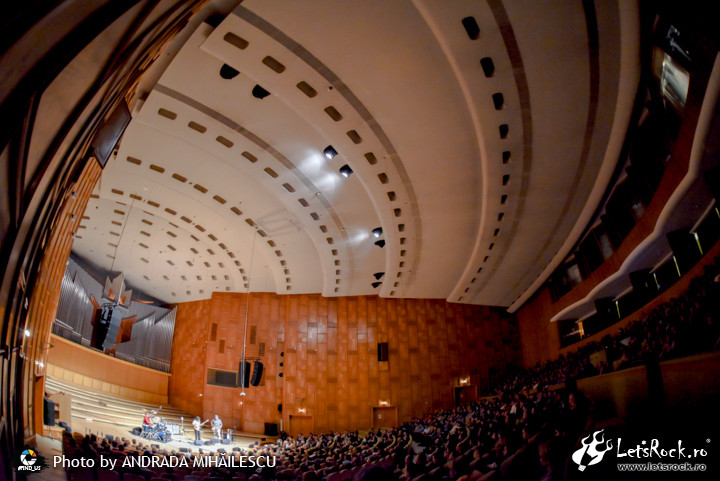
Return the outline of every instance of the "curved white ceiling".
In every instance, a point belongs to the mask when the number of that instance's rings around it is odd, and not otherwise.
[[[595,2],[595,11],[584,11],[581,4],[540,5],[536,2],[383,2],[294,1],[282,2],[244,1],[215,28],[204,22],[190,34],[150,91],[138,91],[131,122],[92,199],[72,250],[106,268],[123,271],[132,285],[168,303],[208,298],[213,291],[261,291],[449,299],[453,302],[508,306],[532,284],[568,237],[593,188],[607,181],[599,173],[609,149],[619,141],[610,135],[613,122],[630,116],[632,101],[619,103],[620,65],[620,20],[616,2]],[[472,40],[461,21],[470,16],[477,22],[480,34]],[[377,247],[371,230],[382,226],[384,247]],[[223,64],[240,72],[233,79],[221,78]],[[271,93],[261,100],[251,94],[256,84]],[[340,153],[331,161],[322,154],[329,144]],[[491,58],[494,69],[489,76],[479,60]],[[338,173],[346,163],[354,172],[348,179]],[[372,287],[376,273],[384,273],[379,287]]]

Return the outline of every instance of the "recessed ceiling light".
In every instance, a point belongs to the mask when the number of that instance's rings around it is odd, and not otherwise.
[[[371,284],[373,288],[375,288],[379,287],[382,283],[383,282],[374,282]]]
[[[378,272],[374,274],[374,277],[377,279],[375,280],[380,280],[384,275],[386,273],[382,272]]]
[[[345,177],[347,178],[348,177],[353,173],[352,169],[346,164],[339,169],[340,174]]]
[[[324,150],[323,152],[326,158],[330,160],[331,160],[339,153],[330,145],[328,145]]]
[[[376,241],[375,244],[376,245],[382,248],[385,246],[385,240],[381,240],[383,239]]]
[[[373,237],[379,238],[382,234],[383,231],[381,227],[378,227],[372,230]]]

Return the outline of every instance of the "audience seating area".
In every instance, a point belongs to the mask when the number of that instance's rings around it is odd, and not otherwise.
[[[241,455],[268,456],[275,460],[274,467],[140,468],[111,471],[80,469],[69,470],[70,480],[175,481],[370,481],[468,481],[573,480],[578,468],[569,459],[581,438],[598,429],[620,429],[626,421],[615,417],[614,410],[586,398],[581,391],[570,389],[576,380],[716,349],[720,335],[716,298],[720,292],[720,262],[716,259],[682,296],[661,305],[644,319],[621,328],[616,334],[591,343],[559,359],[518,372],[496,388],[495,395],[473,403],[414,419],[394,429],[365,433],[352,432],[292,437],[283,434],[275,443],[254,446],[245,452],[215,453],[185,453],[161,451],[158,447],[137,445],[117,438],[113,440],[66,433],[63,440],[64,452],[70,457],[97,458],[102,455],[122,459],[129,456],[186,457],[190,463],[198,457],[237,457]],[[102,415],[105,408],[116,410],[120,407],[138,413],[146,406],[118,400],[117,405],[97,406],[98,401],[89,394],[73,392],[78,398],[77,416]],[[124,417],[131,423],[132,414]],[[49,387],[60,388],[51,382]]]
[[[703,274],[693,279],[688,290],[681,296],[660,305],[647,316],[618,330],[616,334],[584,345],[577,350],[554,360],[515,373],[497,387],[495,393],[511,390],[530,390],[565,382],[569,378],[578,379],[703,352],[718,348],[720,343],[720,305],[717,301],[720,296],[720,258],[715,258],[713,264],[706,266]]]

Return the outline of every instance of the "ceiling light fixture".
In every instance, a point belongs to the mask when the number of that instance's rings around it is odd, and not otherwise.
[[[374,274],[374,277],[377,279],[375,280],[380,280],[384,275],[386,273],[382,272],[378,272]]]
[[[328,145],[324,150],[323,152],[326,158],[330,160],[331,160],[339,153],[330,145]]]
[[[345,177],[347,178],[348,177],[353,173],[352,169],[346,164],[339,169],[340,174]]]
[[[385,240],[382,239],[375,242],[375,245],[380,246],[378,247],[383,248],[385,245]]]
[[[372,230],[372,233],[374,237],[378,238],[382,235],[383,231],[381,227],[379,227]]]
[[[382,283],[383,282],[374,282],[371,284],[373,288],[375,288],[379,287]]]

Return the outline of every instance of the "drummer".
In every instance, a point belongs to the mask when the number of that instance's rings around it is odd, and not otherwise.
[[[142,424],[143,431],[144,433],[148,433],[151,429],[153,422],[151,418],[150,414],[148,411],[144,411],[144,414]]]

